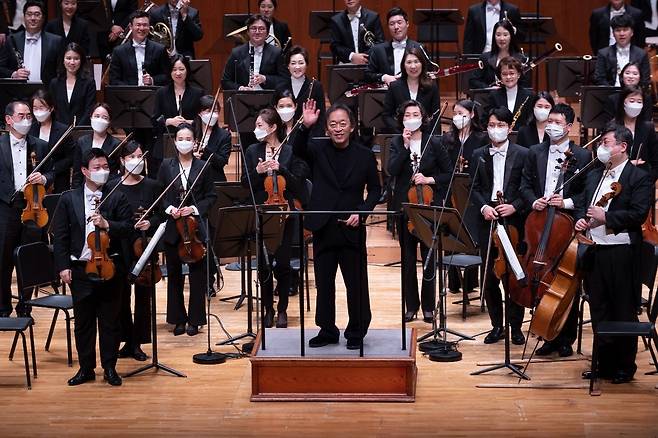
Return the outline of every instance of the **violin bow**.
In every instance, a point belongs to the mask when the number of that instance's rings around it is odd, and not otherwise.
[[[213,103],[210,110],[211,117],[217,107],[218,98],[221,91],[221,87],[218,87],[218,88],[214,97]],[[199,146],[204,144],[204,142],[208,134],[209,128],[210,128],[210,124],[206,124],[204,131],[200,140]]]
[[[273,155],[274,160],[278,156],[283,145],[288,142],[290,137],[297,127],[299,127],[303,121],[303,115],[298,118],[298,119],[295,123],[290,131],[282,141],[280,145],[277,149]],[[312,91],[316,80],[314,76],[310,83],[307,101],[311,99]]]
[[[140,222],[146,218],[169,190],[173,185],[181,176],[183,173],[182,169],[178,174],[168,185],[157,198],[148,209],[143,212],[142,216],[138,219],[136,223]]]
[[[179,209],[183,207],[188,197],[204,172],[207,168],[211,161],[211,160],[215,153],[213,152],[204,163],[203,167],[201,169],[196,177],[192,183],[188,188],[185,194],[181,200],[181,202],[178,208]],[[181,174],[184,174],[184,171],[181,171]]]
[[[113,157],[116,152],[121,148],[131,139],[135,132],[131,132],[108,154],[108,159]]]
[[[418,159],[418,164],[417,168],[412,175],[411,179],[412,181],[415,176],[420,168],[420,164],[429,144],[440,121],[448,105],[447,99],[440,110],[428,137],[426,142],[422,149],[420,157]],[[433,116],[437,114],[434,112]]]

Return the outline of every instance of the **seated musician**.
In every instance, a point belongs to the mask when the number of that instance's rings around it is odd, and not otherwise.
[[[172,56],[178,54],[195,59],[194,43],[200,41],[204,35],[201,24],[198,9],[190,6],[191,0],[167,0],[163,5],[152,8],[149,12],[152,24],[162,23],[169,28],[173,39],[173,51],[168,55]]]
[[[504,337],[503,318],[503,298],[499,286],[499,280],[494,274],[494,261],[498,251],[491,245],[490,258],[486,260],[491,237],[491,221],[498,221],[502,224],[508,224],[508,229],[517,228],[521,240],[525,215],[524,204],[520,190],[523,167],[528,150],[510,142],[508,136],[511,131],[513,115],[506,106],[490,110],[487,119],[487,130],[491,143],[474,151],[472,162],[484,161],[474,176],[472,197],[475,206],[481,213],[479,240],[483,261],[482,268],[482,277],[486,275],[484,292],[486,303],[492,326],[491,330],[484,340],[485,344],[495,343]],[[525,308],[512,301],[509,305],[510,314],[506,316],[511,328],[511,340],[513,344],[522,345],[526,341],[521,329]],[[499,192],[503,194],[503,202],[499,204],[496,199]]]
[[[485,0],[474,4],[469,7],[464,29],[463,46],[463,53],[468,54],[479,54],[491,51],[493,49],[492,45],[494,29],[495,24],[507,17],[511,21],[514,26],[518,28],[521,20],[520,12],[518,7],[506,1],[498,0]]]
[[[68,385],[74,386],[95,380],[96,356],[96,340],[98,331],[101,363],[104,370],[104,380],[114,386],[122,385],[122,380],[115,369],[118,355],[120,325],[119,316],[122,279],[127,275],[126,268],[121,257],[110,257],[119,253],[122,240],[133,233],[132,217],[130,207],[124,195],[117,191],[110,195],[106,185],[110,171],[106,155],[102,149],[93,148],[86,151],[82,159],[81,170],[84,177],[83,185],[62,195],[53,219],[54,255],[55,268],[61,279],[72,290],[75,322],[75,341],[80,367],[77,373],[68,381]],[[87,263],[101,251],[89,246],[90,239],[101,239],[100,229],[110,237],[106,256],[114,265],[114,274],[104,279],[88,276]],[[101,202],[100,208],[95,207]]]
[[[43,184],[47,187],[51,186],[54,180],[54,173],[52,169],[52,160],[44,165],[42,171],[32,173],[34,165],[32,160],[33,154],[36,161],[41,161],[47,154],[49,150],[47,142],[29,134],[32,123],[32,113],[27,102],[17,101],[8,104],[5,110],[4,122],[9,132],[0,134],[0,162],[3,170],[0,174],[0,250],[0,316],[5,317],[12,313],[11,289],[14,264],[14,251],[19,245],[38,241],[41,237],[41,231],[33,222],[21,223],[21,213],[25,206],[21,193],[26,183],[35,184]],[[29,309],[17,306],[16,310],[19,315],[29,315]],[[23,295],[25,299],[31,298]]]
[[[287,23],[277,19],[274,15],[278,5],[277,0],[258,0],[258,6],[260,14],[269,19],[272,24],[269,31],[269,35],[266,41],[271,44],[275,44],[278,40],[279,47],[284,53],[286,56],[288,51],[283,49],[289,49],[292,45],[292,37]]]
[[[176,326],[173,331],[174,337],[187,332],[190,337],[198,334],[200,326],[206,325],[205,297],[208,290],[206,268],[206,255],[200,259],[189,263],[189,305],[186,312],[184,300],[184,277],[182,271],[183,262],[179,253],[179,246],[182,238],[177,230],[176,221],[191,217],[195,218],[198,229],[197,238],[203,242],[208,213],[216,198],[211,173],[207,170],[199,177],[204,162],[196,158],[193,153],[194,145],[194,134],[192,126],[184,123],[178,126],[175,139],[177,157],[164,159],[158,174],[158,179],[162,188],[167,187],[172,181],[177,180],[162,199],[162,207],[167,215],[167,226],[163,239],[167,264],[168,279],[167,284],[167,322]],[[191,190],[190,197],[185,195]],[[185,202],[181,203],[185,196]]]
[[[611,27],[612,18],[626,14],[633,19],[632,30],[633,28],[633,44],[642,48],[645,46],[645,17],[642,10],[638,9],[635,4],[640,2],[633,0],[631,5],[626,5],[624,0],[609,0],[606,5],[592,10],[589,20],[589,40],[592,52],[590,53],[595,54],[600,50],[615,43],[614,31]],[[651,14],[651,6],[649,6],[649,14]]]
[[[545,130],[550,112],[555,105],[554,99],[548,91],[541,91],[531,97],[527,104],[528,109],[532,108],[532,114],[529,110],[529,120],[519,128],[517,138],[517,144],[526,147],[549,141],[549,137]]]
[[[640,64],[636,62],[630,62],[621,69],[620,75],[620,88],[635,87],[641,87],[640,83],[648,82],[641,77]],[[616,117],[619,106],[621,91],[611,93],[607,98],[604,108],[607,117],[609,121]],[[649,121],[652,119],[653,111],[653,93],[645,92],[643,101],[644,105],[643,109],[640,115],[640,120]]]
[[[224,168],[228,163],[230,157],[232,145],[231,142],[231,133],[227,130],[219,126],[219,115],[221,111],[221,107],[218,101],[212,113],[214,97],[207,94],[199,99],[199,112],[196,117],[194,125],[195,131],[195,138],[197,145],[194,151],[195,158],[205,161],[211,159],[210,168],[206,171],[211,173],[211,180],[215,182],[227,181],[225,174]]]
[[[610,25],[613,29],[614,43],[598,51],[593,81],[595,85],[610,86],[620,86],[620,73],[623,67],[630,63],[637,63],[639,66],[641,79],[640,84],[643,88],[648,85],[650,77],[650,70],[649,61],[646,52],[641,48],[632,44],[634,20],[628,13],[611,18]]]
[[[429,205],[435,200],[441,205],[441,192],[445,193],[445,188],[449,182],[444,179],[439,180],[439,174],[450,177],[449,156],[436,137],[430,141],[428,132],[424,132],[423,126],[428,124],[428,118],[421,104],[413,100],[409,100],[401,105],[398,111],[398,124],[402,132],[402,136],[397,136],[392,140],[387,172],[395,179],[392,210],[400,211],[403,202],[412,202],[408,197],[408,191],[418,184],[432,186],[435,196],[425,200],[418,196],[417,202]],[[415,319],[419,309],[422,307],[423,320],[427,323],[432,323],[435,304],[435,283],[433,273],[434,265],[430,262],[423,274],[420,301],[418,293],[417,264],[417,249],[419,245],[423,263],[426,259],[429,251],[416,234],[413,234],[406,225],[399,230],[399,239],[405,241],[403,245],[405,249],[403,266],[406,271],[405,298],[405,320],[409,322]]]
[[[391,83],[385,97],[382,115],[387,125],[396,131],[398,125],[395,119],[397,113],[397,109],[405,102],[409,100],[414,100],[420,103],[427,112],[429,118],[439,109],[439,92],[437,84],[430,77],[428,73],[428,63],[427,59],[421,50],[417,47],[413,47],[405,50],[401,63],[401,75],[400,79]]]
[[[305,162],[293,154],[292,146],[288,143],[281,143],[286,136],[284,124],[275,110],[268,108],[260,111],[256,120],[254,133],[258,143],[250,145],[245,154],[245,163],[241,180],[243,186],[248,187],[251,182],[257,204],[271,204],[277,196],[289,208],[294,208],[294,200],[306,202],[306,194],[305,181],[310,173],[308,166]],[[285,223],[280,245],[273,253],[274,258],[269,258],[270,263],[276,261],[274,268],[267,266],[260,247],[259,273],[262,287],[261,291],[265,310],[263,325],[268,328],[274,325],[273,290],[273,276],[277,280],[278,296],[276,328],[287,328],[287,311],[291,274],[290,260],[291,254],[291,246],[294,235],[298,231],[293,220],[289,217]],[[280,192],[268,191],[267,187],[274,183],[271,179],[281,175],[285,183],[285,191],[279,186]]]
[[[392,37],[392,41],[386,41],[375,45],[370,49],[367,69],[365,73],[365,80],[371,83],[381,83],[387,86],[400,77],[401,73],[402,58],[407,48],[418,47],[418,43],[408,38],[409,20],[406,11],[399,7],[394,7],[387,12],[387,20],[389,32]]]
[[[508,108],[513,115],[513,119],[515,122],[511,128],[517,131],[527,117],[525,114],[529,111],[530,105],[530,100],[533,94],[531,90],[521,87],[519,81],[522,75],[522,63],[517,59],[511,56],[502,59],[498,65],[497,69],[498,75],[502,81],[502,87],[491,92],[488,97],[487,109],[503,107]]]
[[[339,63],[347,63],[363,65],[368,63],[368,53],[370,49],[364,37],[367,31],[372,33],[373,43],[376,44],[384,41],[384,35],[379,16],[377,12],[367,9],[361,5],[361,0],[345,0],[346,9],[333,16],[330,23],[331,37],[330,47],[335,60]]]
[[[582,195],[584,184],[584,178],[576,178],[564,187],[560,193],[554,194],[560,172],[561,164],[567,157],[566,152],[570,151],[573,155],[564,175],[565,182],[590,162],[591,158],[590,152],[577,146],[569,137],[575,118],[575,113],[571,107],[565,104],[557,104],[550,111],[545,129],[548,140],[529,148],[524,168],[521,189],[524,200],[533,210],[542,211],[550,206],[558,208],[563,213],[573,216],[574,209],[584,202]],[[556,351],[562,358],[573,355],[572,345],[577,336],[577,332],[579,301],[577,293],[569,316],[560,334],[553,341],[546,341],[535,353],[540,356],[548,355]]]
[[[588,249],[584,266],[584,287],[588,291],[591,317],[594,331],[602,321],[637,321],[637,311],[641,299],[640,251],[642,240],[641,226],[646,217],[652,202],[654,189],[650,174],[629,162],[628,149],[633,140],[631,132],[625,127],[611,122],[602,132],[601,142],[597,150],[597,158],[606,165],[590,170],[587,176],[584,193],[585,202],[577,208],[575,216],[578,220],[575,227],[577,231],[585,231],[596,244]],[[598,337],[598,363],[593,365],[601,378],[610,379],[617,384],[631,382],[636,371],[637,337]],[[613,182],[621,184],[621,192],[603,207],[595,205],[609,193]],[[583,378],[591,378],[590,372],[584,372]]]
[[[137,11],[130,16],[130,22],[132,30],[131,41],[118,46],[113,50],[109,76],[110,85],[157,86],[165,85],[170,80],[167,74],[170,65],[166,49],[162,44],[149,40],[150,18],[147,12]]]
[[[59,36],[64,39],[64,43],[67,47],[71,43],[75,43],[82,47],[85,53],[89,53],[91,47],[89,22],[77,14],[78,3],[77,0],[60,0],[59,3],[61,15],[47,23],[44,30],[51,33]]]

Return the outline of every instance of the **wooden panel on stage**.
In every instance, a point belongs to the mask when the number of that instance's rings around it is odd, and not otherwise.
[[[257,336],[255,354],[250,358],[252,366],[252,401],[347,401],[378,402],[414,402],[417,377],[415,329],[407,329],[407,350],[401,350],[401,332],[397,329],[370,329],[365,339],[364,357],[359,357],[358,350],[346,350],[344,338],[341,344],[314,349],[306,348],[306,357],[301,357],[299,353],[299,330],[295,328],[285,329],[271,329],[266,332],[266,350],[262,350],[261,333]],[[316,329],[305,332],[306,341],[317,334]]]

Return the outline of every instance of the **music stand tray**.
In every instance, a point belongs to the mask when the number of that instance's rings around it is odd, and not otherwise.
[[[211,61],[208,59],[190,59],[190,84],[198,87],[202,89],[207,93],[212,93],[213,88],[213,78]]]
[[[460,10],[455,8],[448,8],[444,9],[416,9],[414,12],[414,22],[416,26],[427,25],[456,25],[456,26],[464,24],[464,18]]]
[[[557,58],[556,79],[556,83],[555,88],[560,96],[567,97],[576,97],[580,96],[581,87],[586,84],[591,83],[591,76],[594,74],[595,56],[590,61],[584,60],[580,57],[563,57]],[[590,78],[585,78],[586,63],[590,63],[590,69],[589,74]],[[547,62],[553,62],[550,58]]]
[[[147,128],[153,128],[152,115],[155,109],[155,91],[160,87],[134,86],[118,86],[107,86],[105,89],[105,100],[108,105],[113,108],[114,113],[113,120],[114,125],[123,127],[124,129]]]
[[[309,11],[309,36],[313,39],[318,39],[322,41],[329,41],[331,37],[330,25],[332,17],[335,15],[335,11]]]
[[[452,192],[453,207],[458,211],[462,218],[468,206],[466,202],[469,198],[470,187],[471,183],[470,175],[467,173],[455,173],[453,181]]]
[[[618,87],[602,86],[586,86],[582,88],[581,121],[585,129],[602,129],[609,120],[609,116],[605,108],[608,102],[608,97],[620,89]]]
[[[542,16],[538,17],[534,14],[531,16],[522,16],[519,26],[521,32],[525,37],[524,44],[545,44],[547,40],[555,36],[556,32],[555,22],[553,17]]]
[[[391,131],[395,128],[387,125],[382,115],[384,108],[384,102],[387,91],[385,88],[380,90],[366,90],[358,95],[359,110],[362,126],[384,131]]]
[[[328,65],[329,79],[328,96],[332,104],[339,103],[350,103],[352,98],[345,97],[345,92],[353,88],[364,80],[366,65],[341,64]]]
[[[264,108],[272,106],[275,97],[276,91],[272,90],[225,90],[223,93],[224,109],[224,119],[230,130],[234,132],[250,132],[254,129],[254,125],[259,111]],[[235,119],[232,115],[231,105],[227,104],[229,98],[232,98],[233,106],[235,113]],[[234,120],[237,120],[238,127],[235,126]]]

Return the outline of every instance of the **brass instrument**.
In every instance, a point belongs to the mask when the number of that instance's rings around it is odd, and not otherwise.
[[[514,115],[511,126],[512,128],[513,129],[524,108],[525,105],[531,96],[527,96],[518,109]]]
[[[368,30],[362,22],[360,25],[360,27],[364,32],[363,36],[363,40],[366,47],[371,48],[375,43],[375,37],[374,33]],[[358,52],[358,48],[354,48],[357,50]]]
[[[281,42],[279,40],[274,34],[268,34],[268,36],[266,39],[266,43],[270,44],[278,48],[282,48]]]
[[[229,33],[224,37],[228,38],[230,37],[234,37],[242,44],[246,43],[249,41],[248,34],[248,30],[246,25],[233,31]]]
[[[174,38],[171,30],[167,24],[159,22],[154,25],[150,27],[149,34],[149,38],[153,41],[157,42],[165,46],[169,55],[172,56],[174,49]]]

